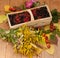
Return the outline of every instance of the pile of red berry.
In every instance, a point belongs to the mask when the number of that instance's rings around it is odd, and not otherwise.
[[[47,48],[50,48],[50,42],[48,36],[47,37],[45,33],[43,33],[43,36],[45,39],[46,44]]]
[[[53,23],[50,23],[50,31],[53,32],[56,28]]]
[[[15,6],[14,7],[10,7],[9,10],[9,11],[14,12],[15,12],[23,10],[19,7]]]
[[[46,7],[43,7],[34,9],[31,10],[35,20],[38,19],[42,18],[49,17],[49,14]]]
[[[30,15],[27,11],[25,12],[14,14],[9,15],[10,22],[12,26],[18,24],[30,21],[31,20],[31,16]]]

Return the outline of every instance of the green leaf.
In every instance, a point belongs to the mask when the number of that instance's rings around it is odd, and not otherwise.
[[[45,32],[44,30],[44,33],[49,34],[50,32],[50,30],[46,30]]]
[[[60,38],[60,31],[58,30],[57,29],[56,33]]]
[[[33,2],[33,7],[39,6],[40,4],[40,2],[35,2],[34,4]]]
[[[0,29],[0,36],[1,38],[5,36],[5,30],[4,29]]]
[[[57,35],[56,34],[60,37],[60,33],[59,29],[57,29],[53,31],[53,34]]]
[[[60,18],[60,12],[57,11],[57,9],[55,9],[51,11],[52,17],[52,21],[55,23],[57,23]]]
[[[4,29],[0,29],[0,33],[4,33],[6,31]]]
[[[11,43],[15,44],[16,42],[16,38],[12,37],[13,38],[9,38]]]
[[[52,21],[55,23],[59,22],[58,21],[58,13],[56,9],[55,9],[51,11],[52,17]]]
[[[21,9],[25,10],[26,9],[25,5],[21,5]]]

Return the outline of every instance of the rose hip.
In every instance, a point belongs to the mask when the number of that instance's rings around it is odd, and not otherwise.
[[[47,36],[45,35],[47,34],[43,33],[43,37]]]
[[[28,22],[29,20],[29,18],[27,16],[24,20],[24,22]]]
[[[14,12],[15,10],[16,12],[16,9],[12,7],[10,7],[9,10]]]
[[[47,47],[48,48],[50,48],[50,42],[48,38],[49,37],[45,35],[47,34],[44,34],[45,40]]]
[[[15,18],[15,23],[20,23],[20,19],[18,17],[16,20]]]
[[[50,44],[48,42],[47,47],[50,48]]]
[[[55,30],[56,27],[55,27],[53,23],[51,23],[50,26],[50,30],[51,32]]]

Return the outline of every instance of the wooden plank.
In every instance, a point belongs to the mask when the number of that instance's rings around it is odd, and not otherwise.
[[[43,51],[42,54],[41,58],[45,58],[45,51]]]
[[[0,58],[5,58],[6,56],[5,51],[6,53],[6,42],[5,42],[0,39]]]
[[[29,58],[27,56],[23,56],[22,54],[21,58]]]
[[[33,56],[33,58],[37,58],[37,56]]]
[[[17,1],[13,0],[10,0],[10,5],[13,6],[19,6],[23,4],[25,0],[24,1],[22,0],[15,0]]]
[[[16,56],[16,58],[22,58],[22,55],[18,53],[19,54],[15,54]]]
[[[40,55],[39,54],[37,58],[42,58],[42,52]]]
[[[5,14],[4,10],[4,6],[7,5],[9,5],[9,0],[0,0],[0,14]]]
[[[59,8],[60,2],[60,0],[51,0],[53,1],[50,0],[50,7],[51,11],[53,9],[58,9],[56,10],[60,11],[60,6]]]
[[[0,28],[8,30],[9,29],[9,25],[8,22],[5,22],[0,24]]]
[[[55,55],[51,55],[46,52],[45,53],[45,58],[53,58],[54,56]]]
[[[12,45],[8,43],[7,45],[6,52],[6,58],[16,58],[16,56],[14,52],[13,47]]]
[[[55,46],[55,49],[54,58],[58,58],[58,52],[57,49],[58,51],[58,46]]]
[[[60,38],[58,38],[58,44],[57,48],[58,46],[57,53],[56,55],[59,57],[57,58],[60,58]]]

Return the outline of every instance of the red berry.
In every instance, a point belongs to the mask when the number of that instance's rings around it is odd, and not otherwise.
[[[29,20],[29,18],[27,16],[24,20],[24,22],[28,22]]]
[[[55,28],[55,26],[53,26],[53,31]]]
[[[16,20],[15,18],[15,23],[20,23],[20,19],[18,17]]]
[[[52,22],[50,25],[50,29],[55,29],[56,28]]]
[[[54,26],[54,24],[52,23],[50,23],[50,26]]]
[[[16,19],[20,17],[17,15],[16,15],[15,19],[16,17]]]
[[[32,10],[33,16],[36,16],[36,10],[34,10],[36,9]]]
[[[21,19],[17,18],[16,21],[19,22],[20,20]]]
[[[45,40],[46,44],[50,43],[49,40]]]
[[[30,17],[30,15],[27,11],[24,15],[25,16]]]
[[[50,25],[50,31],[52,32],[54,30],[52,25],[51,27]]]
[[[47,47],[48,48],[50,48],[50,44],[48,42]]]
[[[48,40],[48,36],[45,36],[45,40]]]
[[[16,11],[16,9],[12,7],[10,7],[9,10],[12,11]]]
[[[45,35],[47,34],[43,33],[43,37],[47,36]]]

